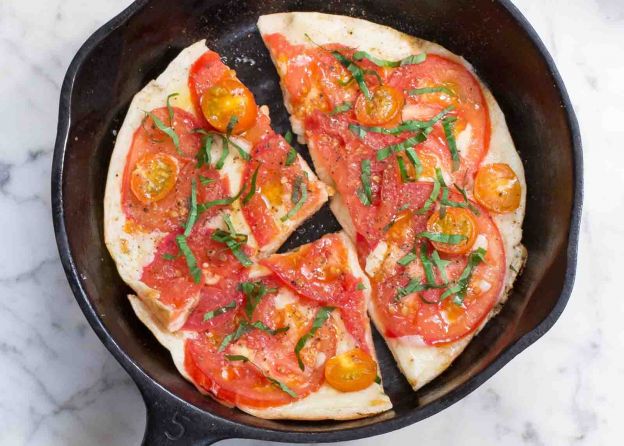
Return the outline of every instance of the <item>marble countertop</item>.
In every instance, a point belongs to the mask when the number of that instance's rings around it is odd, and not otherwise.
[[[59,90],[69,62],[83,41],[98,27],[128,4],[130,0],[1,0],[0,9],[0,288],[0,443],[4,445],[139,445],[145,425],[145,409],[135,386],[91,331],[73,298],[59,262],[50,216],[50,168],[57,121]],[[617,277],[624,265],[621,253],[624,246],[624,146],[624,1],[614,0],[514,0],[544,40],[561,71],[579,119],[584,143],[586,186],[577,280],[570,303],[555,327],[472,394],[450,408],[418,424],[396,432],[349,444],[370,445],[386,442],[398,445],[616,445],[624,436],[624,396],[623,313],[624,301]],[[253,441],[229,440],[221,445],[260,444]]]

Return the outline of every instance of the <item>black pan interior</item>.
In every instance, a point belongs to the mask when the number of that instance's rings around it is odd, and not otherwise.
[[[559,311],[554,311],[562,294],[568,266],[568,242],[575,190],[574,126],[570,124],[569,104],[556,85],[557,80],[538,48],[502,2],[488,0],[397,0],[388,1],[290,0],[267,1],[253,0],[221,1],[211,0],[149,0],[119,28],[110,30],[76,70],[70,104],[71,116],[64,158],[61,205],[73,261],[82,287],[99,320],[90,319],[110,333],[108,348],[121,349],[132,359],[123,365],[135,364],[160,385],[197,408],[245,425],[280,431],[318,433],[366,426],[385,420],[394,428],[436,413],[482,382],[494,371],[479,373],[498,360],[497,369],[514,356],[505,349],[550,317],[556,319]],[[132,96],[162,71],[181,49],[200,39],[207,39],[208,46],[220,53],[255,94],[259,103],[270,105],[274,128],[283,133],[289,128],[276,74],[254,24],[260,14],[296,10],[313,10],[365,18],[438,43],[469,60],[497,97],[525,166],[529,189],[523,240],[530,254],[526,268],[502,312],[491,321],[447,372],[418,392],[413,392],[399,372],[379,336],[374,337],[383,369],[384,383],[395,410],[377,417],[351,422],[278,422],[261,420],[224,407],[199,395],[176,371],[168,355],[134,316],[126,299],[129,289],[120,279],[103,242],[102,203],[108,165],[114,142]],[[327,206],[292,236],[283,249],[291,248],[339,228]],[[308,158],[304,146],[297,149]],[[243,428],[236,435],[247,436]]]

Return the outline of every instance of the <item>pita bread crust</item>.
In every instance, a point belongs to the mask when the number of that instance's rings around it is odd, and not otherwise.
[[[521,243],[522,229],[526,200],[526,184],[523,165],[513,143],[502,112],[492,94],[476,75],[472,66],[463,58],[434,43],[405,34],[389,27],[350,17],[308,12],[293,12],[261,16],[258,21],[258,28],[263,36],[278,33],[284,35],[290,43],[312,47],[311,40],[320,45],[336,43],[366,51],[382,59],[395,60],[423,52],[440,55],[462,64],[475,75],[481,86],[490,113],[491,127],[490,148],[482,164],[501,162],[509,164],[516,174],[522,186],[522,194],[520,206],[515,212],[492,216],[503,238],[507,265],[504,289],[497,304],[480,327],[471,335],[453,343],[437,347],[420,345],[409,337],[386,340],[401,370],[415,390],[425,385],[445,370],[481,329],[498,311],[507,298],[517,274],[523,267],[527,253]],[[341,197],[337,192],[331,199],[330,207],[346,232],[352,239],[355,233],[353,223]],[[291,115],[291,124],[300,141],[305,142],[303,122],[292,115],[292,108],[285,86],[281,82],[287,110]],[[314,144],[308,146],[316,169],[321,179],[330,185],[333,181],[317,159]],[[374,309],[370,304],[369,312],[373,321],[382,333],[383,329]],[[273,58],[274,63],[281,74],[278,62]]]

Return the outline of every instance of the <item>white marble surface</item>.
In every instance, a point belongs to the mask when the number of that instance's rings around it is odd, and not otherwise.
[[[0,265],[0,445],[139,445],[145,422],[144,406],[134,385],[92,333],[71,294],[58,260],[51,222],[49,174],[56,127],[59,89],[68,64],[81,43],[99,26],[130,3],[126,0],[1,0],[0,5]],[[554,57],[566,83],[579,118],[584,142],[586,186],[577,283],[569,306],[556,326],[538,343],[518,357],[474,393],[451,408],[416,425],[397,432],[350,444],[373,445],[381,441],[401,445],[622,445],[624,402],[624,318],[620,276],[624,263],[621,253],[624,246],[624,108],[624,4],[623,0],[516,0],[517,5],[534,25]],[[232,439],[221,444],[257,444]]]

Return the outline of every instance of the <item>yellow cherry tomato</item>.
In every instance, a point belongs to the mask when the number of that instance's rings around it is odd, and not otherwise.
[[[402,93],[394,87],[384,85],[376,88],[371,91],[372,96],[369,101],[362,93],[356,101],[354,109],[357,120],[362,124],[370,126],[386,124],[394,120],[399,117],[404,104],[404,98]]]
[[[236,125],[233,128],[233,133],[238,134],[252,127],[256,121],[257,111],[257,107],[253,95],[248,88],[243,85],[240,81],[232,78],[226,78],[205,91],[201,98],[201,108],[205,118],[214,128],[222,132],[226,131],[229,124],[234,117],[237,121]]]
[[[475,179],[474,192],[475,199],[482,205],[489,210],[496,213],[502,213],[511,212],[515,210],[519,207],[521,198],[521,185],[515,173],[508,164],[498,163],[482,166],[478,171]]]
[[[469,251],[475,241],[477,233],[476,229],[477,225],[474,216],[469,209],[448,207],[443,218],[438,211],[434,212],[429,219],[427,223],[427,231],[452,235],[461,235],[466,238],[459,243],[455,244],[438,242],[431,242],[438,251],[451,254],[463,254]]]
[[[344,392],[351,392],[365,389],[371,385],[375,380],[377,376],[377,365],[374,359],[368,354],[361,349],[356,348],[349,351],[333,357],[328,360],[325,365],[325,378],[329,385],[338,390]]]
[[[152,153],[146,155],[139,159],[134,168],[131,175],[131,189],[136,198],[141,202],[146,204],[159,201],[165,198],[174,187],[176,183],[178,174],[178,164],[176,160],[173,156],[163,153]]]

